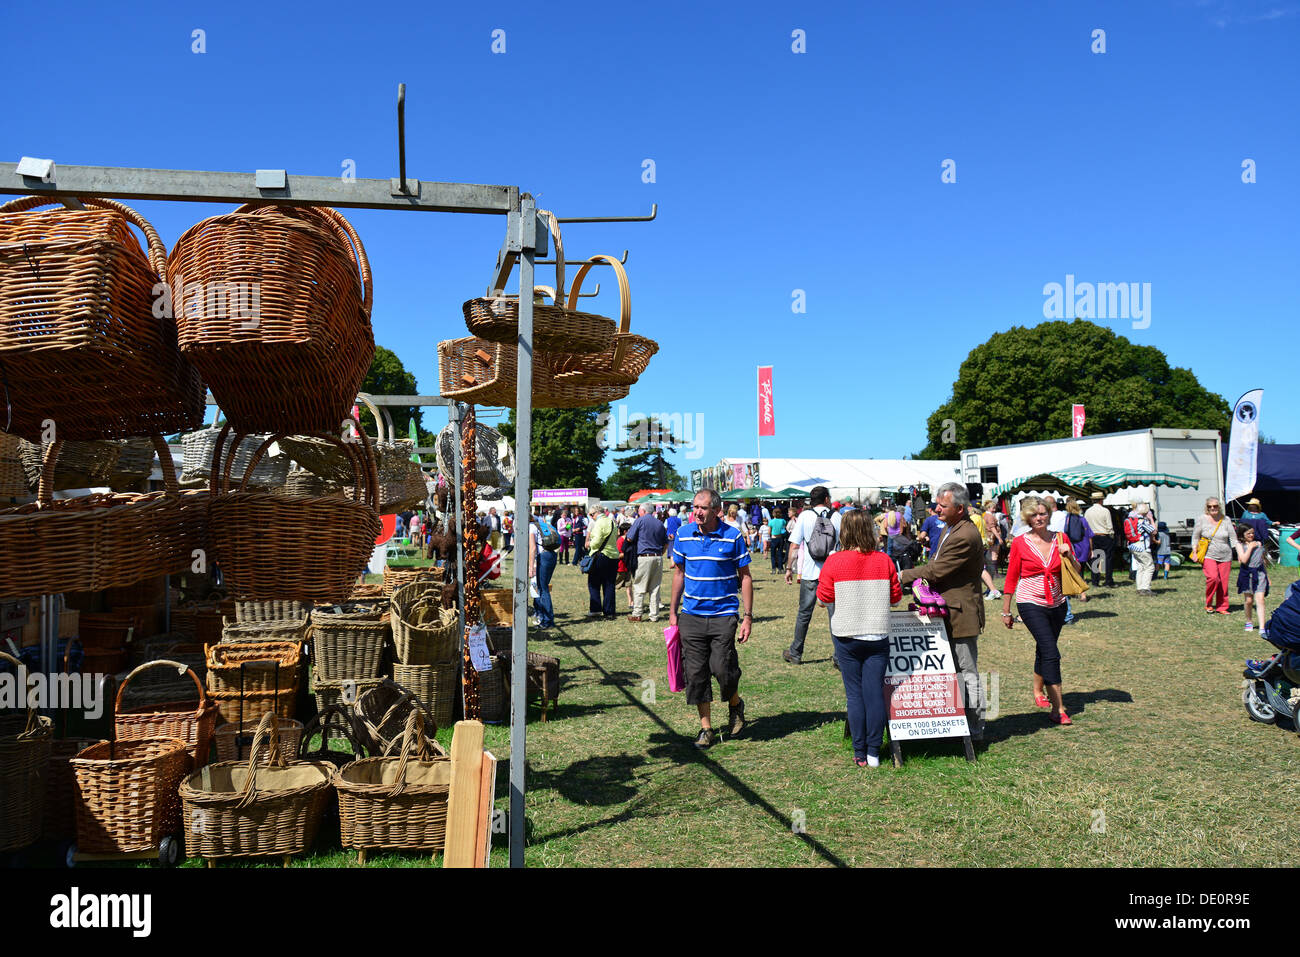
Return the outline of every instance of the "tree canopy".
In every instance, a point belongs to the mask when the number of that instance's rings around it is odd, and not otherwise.
[[[415,376],[405,369],[399,357],[389,349],[376,345],[374,358],[359,391],[377,395],[417,395],[419,392]],[[422,427],[421,407],[387,407],[397,434],[390,438],[408,438],[410,420],[414,419],[420,439],[419,445],[426,448],[435,444],[436,436]],[[361,404],[361,425],[368,435],[378,435],[373,415],[365,405]]]
[[[629,454],[615,459],[618,468],[604,483],[605,497],[624,501],[632,494],[645,488],[664,488],[681,489],[685,483],[682,477],[665,457],[665,449],[672,451],[682,442],[656,415],[635,417],[628,422],[628,436],[626,442],[618,447],[637,449]]]
[[[960,450],[1071,436],[1071,405],[1079,402],[1086,407],[1085,435],[1148,428],[1216,429],[1227,437],[1231,411],[1226,399],[1203,388],[1189,369],[1170,366],[1165,354],[1155,347],[1136,345],[1112,330],[1085,320],[1044,322],[1031,328],[1016,326],[976,347],[961,365],[951,398],[931,414],[927,421],[927,446],[915,457],[925,459],[957,459]]]
[[[573,409],[535,409],[532,414],[530,470],[532,488],[587,488],[590,495],[601,496],[602,484],[597,474],[606,452],[598,438],[604,427],[601,415],[608,417],[609,407],[607,403],[601,406]],[[507,420],[498,426],[499,431],[515,447],[517,431],[516,410],[511,409]]]

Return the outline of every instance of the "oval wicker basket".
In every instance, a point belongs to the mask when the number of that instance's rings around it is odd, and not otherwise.
[[[14,200],[0,208],[0,353],[12,415],[5,431],[39,441],[46,418],[57,422],[58,437],[70,441],[175,433],[200,426],[204,412],[204,389],[197,370],[183,359],[177,345],[176,319],[156,316],[154,291],[166,266],[166,250],[156,230],[133,209],[107,199],[81,198],[87,209],[33,210],[58,202],[45,195]],[[129,225],[139,227],[148,245],[147,258]]]
[[[224,215],[208,218],[187,230],[176,243],[166,266],[169,285],[200,283],[202,289],[248,291],[249,309],[235,310],[204,300],[202,308],[178,310],[180,351],[199,368],[218,403],[241,433],[335,432],[347,414],[373,359],[374,342],[371,324],[372,284],[370,265],[363,246],[351,224],[335,210],[324,207],[291,207],[250,204]]]
[[[615,257],[599,253],[581,267],[574,279],[571,295],[576,300],[583,280],[593,266],[602,262],[609,264],[616,273],[620,295],[620,314],[619,329],[612,347],[600,354],[588,356],[568,356],[557,361],[554,368],[557,378],[561,383],[569,379],[629,387],[634,385],[659,347],[655,341],[630,332],[630,287],[622,263]]]

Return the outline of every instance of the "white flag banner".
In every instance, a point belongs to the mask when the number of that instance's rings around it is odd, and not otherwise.
[[[1247,494],[1253,490],[1257,479],[1257,469],[1260,407],[1262,402],[1262,390],[1257,389],[1246,393],[1237,402],[1233,411],[1224,492],[1225,504]]]

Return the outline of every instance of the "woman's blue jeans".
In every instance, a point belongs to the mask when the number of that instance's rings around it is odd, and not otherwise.
[[[887,665],[888,641],[867,641],[833,636],[836,658],[839,664],[847,700],[847,714],[856,758],[879,755],[882,746],[886,715],[883,683]]]
[[[537,553],[537,579],[538,597],[534,601],[534,608],[540,623],[540,627],[553,627],[555,623],[550,588],[550,584],[557,562],[557,553],[543,549]]]

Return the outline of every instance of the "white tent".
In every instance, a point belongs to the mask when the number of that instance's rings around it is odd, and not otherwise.
[[[833,496],[858,495],[875,499],[869,492],[927,485],[932,490],[946,482],[959,480],[959,460],[850,459],[809,459],[763,458],[759,460],[759,476],[764,487],[780,489],[789,486],[809,488],[815,485],[827,485]]]

